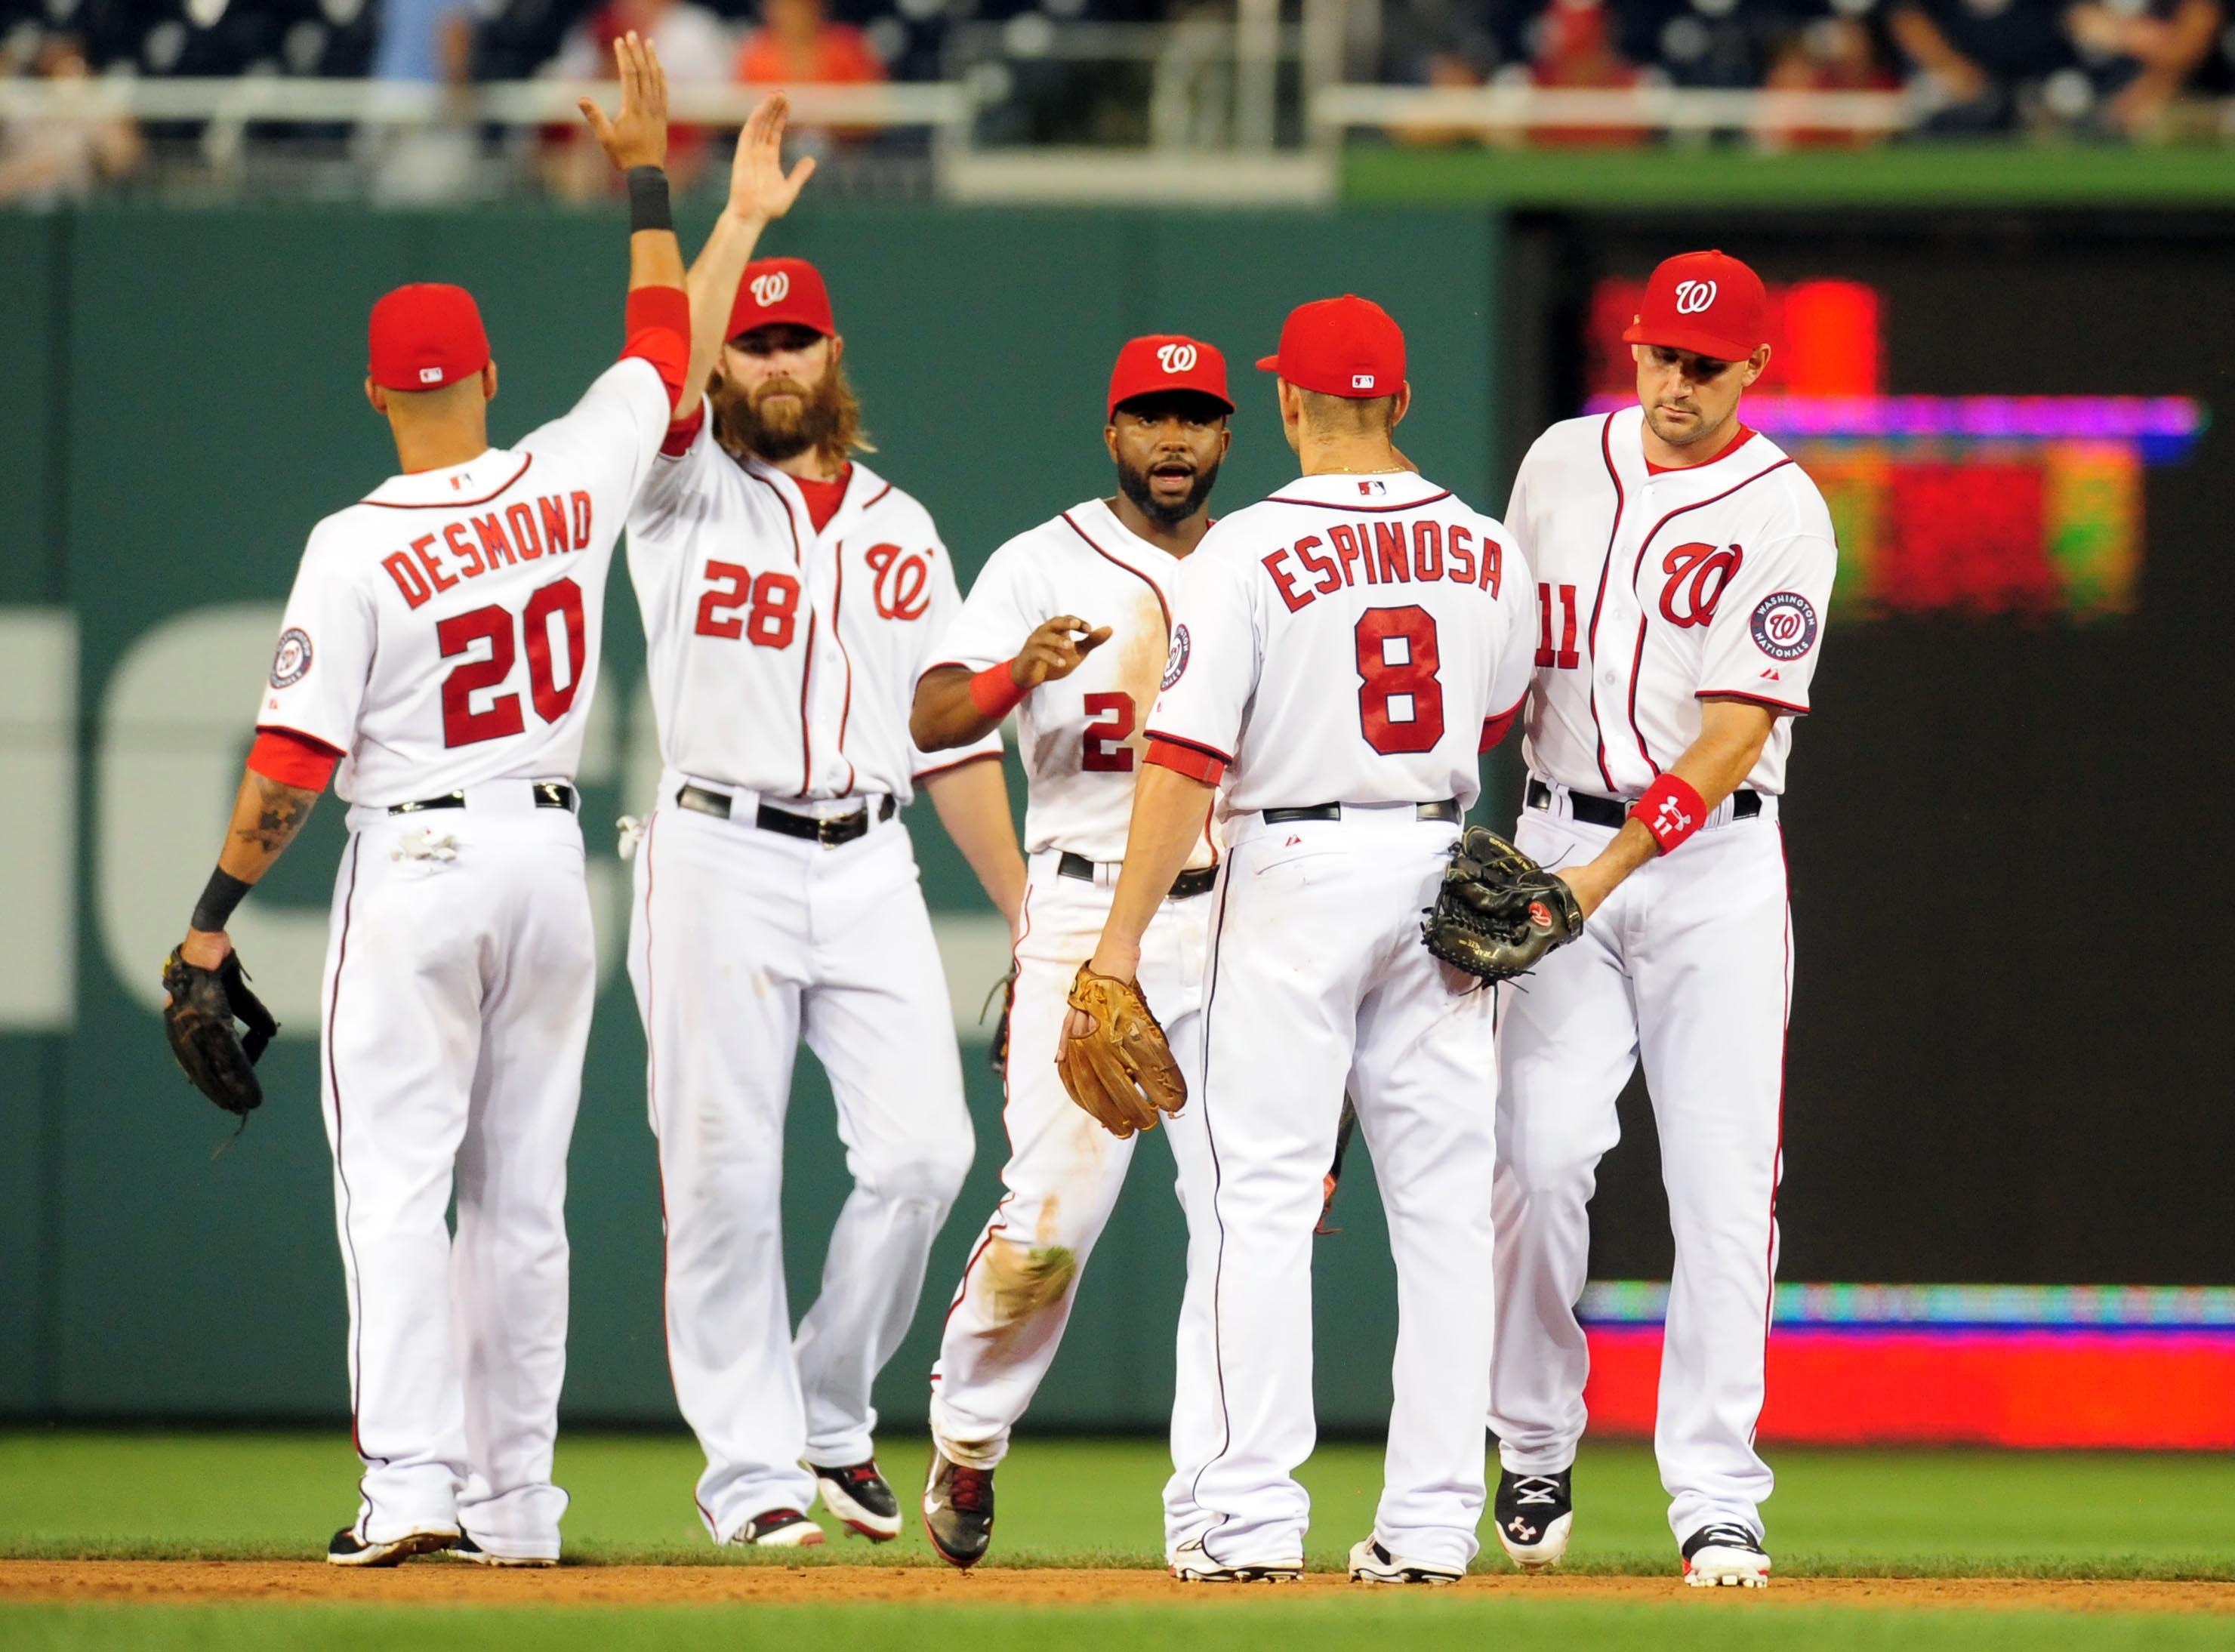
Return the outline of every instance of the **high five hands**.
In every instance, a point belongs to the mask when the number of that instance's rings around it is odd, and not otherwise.
[[[632,31],[613,43],[620,86],[620,111],[610,120],[592,99],[578,100],[578,106],[606,154],[618,170],[665,166],[668,141],[667,87],[665,74],[652,45]]]

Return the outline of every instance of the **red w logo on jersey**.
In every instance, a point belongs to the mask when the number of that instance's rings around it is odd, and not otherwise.
[[[866,560],[875,574],[874,600],[877,613],[884,619],[912,621],[921,618],[928,607],[929,561],[927,553],[903,554],[900,547],[891,544],[873,545],[866,553]]]
[[[1660,610],[1664,618],[1678,627],[1693,627],[1710,623],[1719,598],[1736,574],[1743,560],[1743,550],[1735,545],[1722,548],[1694,541],[1673,547],[1663,559],[1662,570],[1670,576],[1661,597]]]

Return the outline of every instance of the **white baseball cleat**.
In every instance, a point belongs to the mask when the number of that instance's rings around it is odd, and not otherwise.
[[[447,1550],[462,1536],[456,1529],[422,1530],[391,1539],[370,1542],[357,1538],[352,1528],[344,1528],[334,1533],[325,1557],[330,1564],[361,1567],[390,1567],[413,1557]]]
[[[462,1534],[442,1552],[454,1558],[486,1567],[534,1569],[555,1567],[559,1563],[556,1556],[526,1556],[498,1554],[485,1549],[469,1534]]]
[[[819,1525],[801,1511],[787,1507],[768,1511],[756,1517],[728,1540],[731,1544],[742,1546],[798,1547],[822,1545],[827,1538]]]
[[[1573,1525],[1571,1467],[1552,1475],[1524,1475],[1501,1470],[1494,1505],[1495,1522],[1501,1545],[1517,1566],[1525,1570],[1538,1570],[1553,1565],[1563,1557]]]
[[[1353,1581],[1373,1583],[1445,1585],[1458,1583],[1465,1575],[1463,1569],[1399,1558],[1373,1536],[1353,1545],[1349,1557],[1349,1576]]]
[[[1750,1530],[1734,1523],[1718,1522],[1695,1531],[1681,1545],[1686,1583],[1695,1587],[1726,1586],[1766,1588],[1773,1562]]]
[[[1170,1575],[1180,1581],[1192,1583],[1293,1583],[1300,1580],[1305,1565],[1301,1557],[1270,1562],[1229,1564],[1210,1558],[1200,1539],[1184,1543],[1171,1553],[1169,1564]]]

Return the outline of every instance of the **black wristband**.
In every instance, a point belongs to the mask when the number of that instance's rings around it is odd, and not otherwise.
[[[625,173],[629,197],[632,234],[646,231],[672,231],[673,227],[670,202],[668,180],[662,167],[652,166],[629,167]]]
[[[214,870],[190,918],[190,927],[199,932],[223,932],[234,909],[253,886],[218,869]]]

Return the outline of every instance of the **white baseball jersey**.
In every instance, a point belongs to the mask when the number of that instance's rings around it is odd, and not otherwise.
[[[1170,651],[1150,732],[1233,765],[1219,803],[1222,818],[1276,807],[1458,800],[1465,809],[1479,793],[1478,754],[1485,723],[1513,710],[1527,688],[1534,636],[1533,593],[1528,565],[1502,526],[1414,473],[1310,475],[1217,524],[1183,567]]]
[[[313,528],[299,567],[256,724],[303,734],[344,753],[336,780],[338,795],[353,803],[382,808],[495,779],[570,779],[576,770],[597,674],[605,586],[615,540],[669,422],[670,394],[650,361],[627,357],[604,371],[572,410],[508,448],[492,448],[465,464],[396,476]]]
[[[796,482],[758,459],[737,462],[715,440],[711,413],[679,457],[661,454],[629,520],[628,565],[646,627],[649,673],[665,767],[681,774],[777,796],[810,800],[885,793],[908,803],[917,778],[1002,750],[998,731],[970,748],[928,757],[914,745],[907,728],[914,687],[960,602],[949,556],[923,506],[857,462],[839,508],[818,534]]]
[[[1170,600],[1183,560],[1132,534],[1101,499],[1085,502],[1001,545],[981,569],[928,670],[945,664],[982,672],[1013,657],[1033,630],[1059,613],[1076,614],[1092,626],[1109,626],[1113,634],[1065,678],[1044,683],[1024,698],[1017,711],[1020,753],[1028,779],[1026,851],[1058,849],[1104,862],[1123,860],[1136,773],[1170,642]],[[1190,855],[1190,868],[1213,863],[1214,848],[1207,835]]]
[[[1642,407],[1553,424],[1533,445],[1518,471],[1505,520],[1534,572],[1539,612],[1525,750],[1531,770],[1581,791],[1620,797],[1637,796],[1699,736],[1702,697],[1741,697],[1793,715],[1806,714],[1836,566],[1832,523],[1819,492],[1798,465],[1767,437],[1753,434],[1707,464],[1666,471],[1648,466],[1642,443]],[[1792,718],[1780,716],[1745,788],[1780,795],[1791,741]]]

